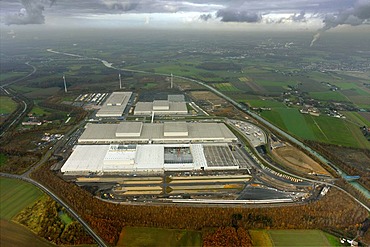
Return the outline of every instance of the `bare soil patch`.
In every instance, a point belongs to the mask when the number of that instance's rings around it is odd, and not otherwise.
[[[273,150],[272,152],[275,157],[286,166],[290,168],[298,171],[302,173],[309,173],[313,172],[317,174],[328,175],[330,175],[320,164],[312,159],[307,155],[303,152],[293,146],[287,145],[288,146],[281,147]]]

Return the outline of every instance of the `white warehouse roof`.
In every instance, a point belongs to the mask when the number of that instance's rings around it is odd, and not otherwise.
[[[152,102],[138,102],[134,110],[134,115],[151,115],[153,111],[157,114],[160,115],[171,115],[184,114],[188,114],[188,112],[187,107],[185,102],[169,102],[167,101],[163,102],[159,101],[156,101]]]
[[[132,92],[113,92],[103,105],[101,109],[97,112],[96,116],[99,117],[117,117],[122,116],[123,113],[132,95]]]
[[[155,144],[148,145],[77,145],[74,151],[61,169],[64,174],[85,175],[91,173],[103,174],[106,173],[115,173],[158,172],[182,170],[198,170],[203,169],[208,170],[219,169],[222,167],[208,167],[202,144],[167,144],[161,145]],[[237,169],[240,167],[235,164],[228,164],[224,169]]]
[[[237,140],[236,136],[228,129],[224,123],[177,123],[175,122],[155,123],[122,122],[118,124],[94,124],[90,123],[86,125],[86,129],[77,142],[87,144],[100,143],[104,143],[108,144],[113,143],[146,143],[150,142],[159,143],[164,143],[209,142],[231,142]],[[141,130],[138,136],[139,130]]]

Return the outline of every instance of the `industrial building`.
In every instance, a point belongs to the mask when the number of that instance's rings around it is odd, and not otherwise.
[[[132,92],[113,92],[106,101],[101,108],[96,114],[96,117],[118,117],[122,116],[130,99],[132,95]]]
[[[105,144],[152,143],[204,143],[208,142],[219,143],[228,143],[237,141],[237,137],[230,131],[224,123],[208,123],[171,122],[157,123],[127,122],[122,122],[117,124],[98,124],[88,123],[84,132],[81,136],[78,141],[79,144]]]
[[[98,175],[118,173],[162,173],[166,171],[180,171],[203,170],[232,170],[239,169],[238,161],[233,155],[227,144],[155,144],[133,145],[125,145],[118,144],[114,145],[77,145],[74,151],[60,170],[67,175],[77,175],[98,174]],[[212,153],[208,153],[210,149]],[[216,157],[212,157],[215,153]]]
[[[179,115],[188,114],[187,105],[186,107],[185,99],[183,95],[168,95],[168,99],[166,100],[155,100],[152,102],[138,102],[134,110],[134,115],[152,115],[153,113],[156,115]]]

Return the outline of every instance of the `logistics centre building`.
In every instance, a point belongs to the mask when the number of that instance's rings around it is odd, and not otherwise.
[[[157,115],[181,115],[188,114],[187,105],[186,107],[185,99],[183,95],[168,95],[168,96],[167,100],[155,100],[152,102],[137,102],[136,106],[134,110],[134,115],[152,115],[153,113]]]
[[[132,95],[132,92],[113,92],[109,97],[104,103],[100,110],[96,113],[96,117],[118,117],[122,116]]]
[[[76,146],[73,152],[61,169],[64,174],[76,175],[120,173],[162,173],[166,171],[216,170],[222,170],[239,169],[239,164],[237,159],[233,155],[229,145],[237,140],[234,134],[228,129],[224,123],[178,123],[174,122],[160,123],[123,122],[119,124],[89,124],[79,140],[80,145]]]
[[[151,123],[133,122],[123,122],[116,124],[96,124],[88,123],[84,132],[81,136],[78,141],[79,144],[104,144],[155,143],[205,143],[210,142],[227,143],[237,141],[237,137],[230,131],[224,123],[199,123],[177,122]]]

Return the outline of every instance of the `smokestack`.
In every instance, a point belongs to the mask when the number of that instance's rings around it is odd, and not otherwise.
[[[311,48],[318,39],[319,39],[321,34],[320,33],[319,31],[318,33],[316,33],[313,37],[313,39],[310,44],[310,46]]]
[[[64,90],[66,94],[67,92],[67,88],[66,84],[65,75],[63,75],[64,86]]]
[[[170,77],[171,85],[171,90],[173,87],[173,74],[171,72],[171,79]]]
[[[119,74],[119,84],[120,82],[119,86],[121,86],[118,88],[122,89],[122,83],[121,78],[121,74]]]

